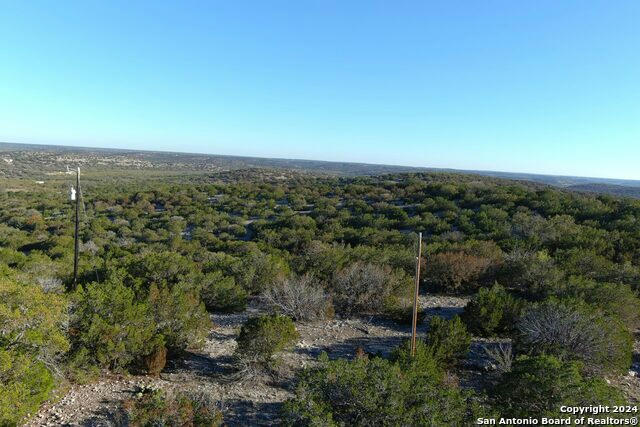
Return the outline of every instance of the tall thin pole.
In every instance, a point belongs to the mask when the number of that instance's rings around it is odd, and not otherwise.
[[[79,244],[79,210],[80,188],[80,169],[78,166],[77,171],[76,179],[75,216],[75,223],[74,246],[74,261],[73,282],[73,286],[75,290],[77,283],[78,262]]]
[[[419,291],[420,269],[421,253],[422,235],[421,231],[418,235],[418,254],[416,260],[415,287],[413,306],[412,332],[411,343],[411,356],[415,357],[416,347],[417,323],[418,315],[418,301]]]

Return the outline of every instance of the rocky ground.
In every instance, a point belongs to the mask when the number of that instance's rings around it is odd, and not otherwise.
[[[295,370],[313,363],[321,352],[326,351],[331,358],[352,357],[360,346],[367,352],[387,354],[410,335],[410,327],[375,317],[359,319],[339,320],[297,325],[301,338],[294,350],[282,355],[283,361],[276,374],[250,377],[238,377],[234,368],[232,356],[236,346],[235,339],[241,326],[247,318],[261,313],[258,307],[251,306],[242,314],[212,315],[214,326],[204,348],[177,362],[170,362],[159,377],[139,376],[104,376],[93,384],[72,386],[57,402],[43,406],[27,426],[119,426],[121,401],[132,397],[141,387],[172,389],[206,393],[218,401],[227,425],[236,426],[277,424],[280,404],[292,396],[291,392]],[[500,345],[500,340],[474,339],[470,353],[459,379],[463,385],[473,387],[480,385],[491,366],[491,361],[484,348]],[[467,302],[466,298],[436,296],[420,298],[420,303],[427,314],[451,317],[461,312]],[[638,380],[635,374],[620,380],[622,385],[629,390],[629,394],[638,396]],[[421,324],[417,333],[425,334],[426,326]]]
[[[635,404],[640,404],[640,331],[636,331],[634,346],[634,359],[631,368],[626,376],[608,380],[609,383],[614,385],[623,390],[629,401]]]

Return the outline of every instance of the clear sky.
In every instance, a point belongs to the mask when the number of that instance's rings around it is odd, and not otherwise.
[[[357,1],[351,0],[291,1],[38,1],[0,0],[0,140],[5,141],[329,160],[640,179],[640,1],[530,0]]]

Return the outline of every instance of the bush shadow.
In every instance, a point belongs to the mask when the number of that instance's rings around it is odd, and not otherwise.
[[[234,426],[261,426],[280,425],[280,413],[282,406],[282,402],[261,402],[257,403],[253,401],[242,399],[224,400],[224,420],[225,426],[233,427]]]

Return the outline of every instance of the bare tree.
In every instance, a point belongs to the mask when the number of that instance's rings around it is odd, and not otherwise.
[[[62,291],[62,282],[59,278],[48,276],[43,277],[39,277],[35,280],[40,286],[44,292],[55,292]]]
[[[373,313],[381,311],[396,285],[394,277],[389,267],[383,267],[373,264],[367,264],[357,262],[337,272],[334,276],[332,285],[336,310],[347,316],[354,314]]]
[[[600,331],[590,326],[591,320],[578,311],[560,304],[542,304],[527,311],[518,322],[518,328],[521,340],[524,344],[537,347],[541,349],[546,348],[561,356],[566,356],[572,354],[581,354],[586,356],[602,337]]]
[[[576,359],[584,362],[587,369],[593,372],[604,372],[608,370],[628,368],[630,362],[631,346],[632,340],[622,324],[615,319],[604,316],[598,312],[554,301],[549,301],[530,308],[519,320],[517,326],[519,333],[517,339],[519,346],[531,353],[550,353],[564,359]]]
[[[90,240],[85,243],[80,243],[80,251],[83,252],[87,252],[92,255],[94,255],[99,251],[99,247],[96,244],[96,243],[91,240]]]
[[[489,346],[484,348],[485,353],[489,358],[495,367],[498,372],[502,373],[506,373],[511,371],[513,360],[514,359],[512,349],[512,345],[509,343],[500,343],[496,346]]]
[[[263,292],[262,297],[263,302],[270,308],[275,311],[290,317],[297,321],[312,321],[324,319],[332,314],[332,308],[330,298],[318,281],[312,275],[306,275],[302,276],[294,276],[279,280],[274,283]]]

